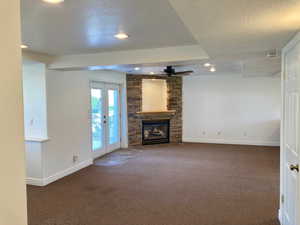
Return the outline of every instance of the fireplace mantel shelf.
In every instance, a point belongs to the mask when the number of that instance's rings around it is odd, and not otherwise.
[[[166,111],[143,111],[137,112],[137,114],[142,115],[161,115],[159,114],[164,115],[174,115],[176,112],[176,110],[168,110]]]

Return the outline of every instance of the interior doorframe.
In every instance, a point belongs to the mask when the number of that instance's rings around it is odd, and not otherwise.
[[[283,48],[282,52],[281,69],[281,115],[280,134],[280,194],[279,199],[280,199],[279,203],[278,218],[281,224],[283,223],[282,220],[282,216],[281,212],[283,209],[283,194],[284,168],[284,142],[284,131],[285,119],[284,121],[285,115],[285,86],[284,82],[285,72],[285,59],[284,54],[285,56],[285,51]]]
[[[93,82],[105,84],[110,85],[118,85],[119,87],[119,92],[120,112],[120,117],[119,115],[120,123],[120,147],[123,148],[128,148],[128,128],[127,123],[128,125],[127,118],[127,105],[126,84],[126,80],[123,82],[116,82],[112,81],[112,82],[100,79],[95,79],[93,78],[88,80],[89,83],[88,88],[89,86],[88,94],[89,98],[88,113],[88,124],[89,128],[88,132],[90,143],[90,151],[91,159],[93,159],[92,139],[91,124],[92,126],[91,113],[91,103],[90,105],[91,99],[91,92],[92,84]]]
[[[298,44],[300,43],[300,32],[295,35],[295,37],[282,49],[282,53],[281,74],[281,121],[280,142],[280,197],[279,195],[280,203],[278,213],[278,218],[281,224],[283,224],[282,212],[284,207],[284,203],[283,205],[284,199],[284,175],[285,153],[285,142],[284,137],[285,115],[285,104],[286,106],[285,98],[285,94],[286,88],[285,90],[286,63],[285,59],[286,59],[285,55]],[[297,205],[300,206],[300,202],[299,195],[297,200],[296,198]],[[300,217],[300,213],[298,213],[298,218]]]

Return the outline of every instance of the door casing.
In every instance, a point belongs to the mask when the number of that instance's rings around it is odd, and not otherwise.
[[[300,34],[299,32],[291,42],[283,49],[282,54],[282,64],[281,87],[282,94],[281,127],[281,140],[280,163],[280,200],[279,219],[282,225],[300,225],[300,214],[299,212],[300,208],[299,187],[300,189],[299,173],[292,172],[287,170],[287,163],[294,163],[299,164],[299,135],[300,128],[299,111],[299,106],[300,80]],[[287,121],[288,123],[287,117],[290,117],[292,115],[286,110],[290,105],[292,99],[294,102],[294,98],[293,94],[296,94],[296,104],[294,104],[296,108],[293,110],[296,114],[295,125],[295,149],[298,154],[296,161],[291,160],[286,158],[288,151],[286,150],[287,142],[287,136],[288,132],[286,131]],[[294,189],[296,191],[295,196],[294,202],[286,201],[290,196],[286,196],[290,194],[287,190],[288,180],[287,173],[290,172],[292,173],[288,176],[293,176],[296,181]],[[296,55],[292,55],[293,60],[295,60],[295,79],[291,80],[287,79],[287,76],[290,76],[290,72],[286,72],[292,68],[287,68],[290,66],[287,58],[291,51],[295,51]],[[295,222],[287,220],[286,211],[291,208],[288,204],[294,204],[295,209]]]
[[[121,129],[122,131],[122,114],[121,89],[121,85],[116,83],[111,83],[91,80],[90,83],[89,93],[90,99],[90,103],[91,101],[91,90],[93,87],[96,88],[100,88],[104,92],[109,89],[116,88],[117,88],[118,92],[119,112],[119,138],[120,138],[118,143],[110,145],[108,142],[108,135],[107,133],[109,129],[109,125],[108,122],[107,123],[101,125],[105,126],[104,132],[103,135],[103,147],[96,152],[93,151],[92,142],[93,144],[92,129],[92,116],[92,111],[91,104],[89,104],[89,123],[90,131],[89,129],[90,141],[90,146],[92,157],[93,159],[98,158],[115,150],[121,148],[122,134]],[[105,102],[103,106],[104,112],[107,116],[108,114],[107,108],[108,108],[106,103]],[[108,117],[107,120],[108,121]]]

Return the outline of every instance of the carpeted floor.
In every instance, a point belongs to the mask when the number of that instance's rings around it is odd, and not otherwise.
[[[144,147],[132,150],[121,150],[98,160],[91,166],[63,179],[45,187],[38,187],[28,186],[28,195],[29,225],[278,225],[277,216],[279,201],[279,147],[267,147],[201,144],[182,144],[180,145],[161,145]]]

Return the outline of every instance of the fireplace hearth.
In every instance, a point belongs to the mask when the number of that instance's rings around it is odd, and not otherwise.
[[[170,132],[170,120],[143,120],[142,123],[142,144],[144,145],[157,144],[168,143],[170,142],[169,138]]]

